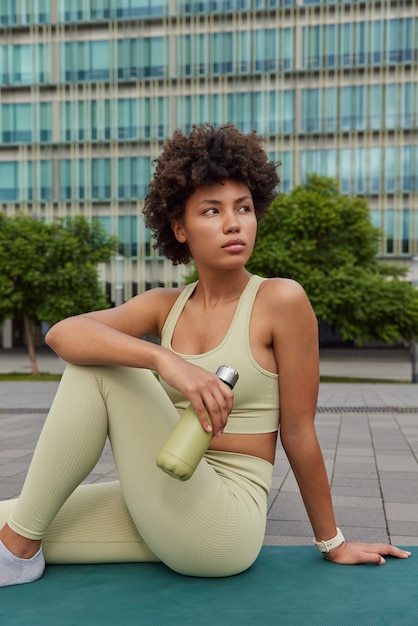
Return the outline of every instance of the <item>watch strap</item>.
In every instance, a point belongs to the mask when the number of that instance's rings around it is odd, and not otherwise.
[[[331,539],[317,542],[314,538],[313,543],[315,547],[319,552],[326,553],[330,552],[333,549],[340,546],[345,540],[344,536],[340,529],[337,526],[337,534]]]

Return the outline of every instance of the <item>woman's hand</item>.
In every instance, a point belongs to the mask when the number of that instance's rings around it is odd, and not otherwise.
[[[327,553],[323,553],[324,558],[334,563],[350,565],[354,564],[369,563],[374,563],[377,565],[383,565],[386,563],[384,556],[388,556],[405,559],[411,557],[411,552],[403,550],[389,544],[379,543],[344,542],[339,546]]]
[[[167,384],[181,392],[191,403],[205,431],[209,432],[213,431],[214,436],[220,436],[225,428],[233,403],[233,391],[213,373],[190,363],[168,351],[164,350],[164,354],[158,365],[158,373]],[[205,408],[209,414],[212,424],[208,421]]]

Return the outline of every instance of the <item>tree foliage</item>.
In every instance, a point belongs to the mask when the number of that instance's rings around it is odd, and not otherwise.
[[[307,292],[319,320],[329,324],[338,330],[344,340],[354,340],[360,343],[373,339],[389,343],[399,339],[408,340],[418,337],[418,290],[402,278],[405,272],[403,267],[393,264],[385,264],[377,260],[378,244],[380,233],[371,223],[368,205],[363,198],[346,196],[340,193],[337,180],[311,175],[304,186],[298,186],[290,194],[278,196],[259,226],[257,243],[252,257],[247,266],[251,272],[270,277],[275,276],[290,277],[301,283]]]
[[[108,260],[115,251],[116,243],[97,222],[91,223],[82,216],[48,223],[30,216],[21,214],[11,218],[0,213],[0,320],[7,318],[23,318],[27,331],[29,327],[28,320],[38,321],[42,320],[52,324],[65,317],[91,310],[106,308],[108,304],[98,281],[97,264]]]

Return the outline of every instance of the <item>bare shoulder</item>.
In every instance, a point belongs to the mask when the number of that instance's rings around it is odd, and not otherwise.
[[[184,287],[179,288],[157,288],[151,289],[136,296],[130,301],[132,307],[142,313],[146,310],[156,321],[156,330],[160,331],[161,330],[166,318],[180,294],[183,291]]]
[[[272,336],[278,333],[283,333],[291,335],[294,332],[299,334],[302,328],[306,330],[311,329],[316,333],[317,325],[317,320],[313,308],[305,291],[301,284],[294,280],[285,278],[273,278],[265,281],[260,285],[259,294],[256,300],[256,314],[259,319],[264,321],[265,325],[271,329]]]
[[[260,300],[262,300],[265,306],[269,308],[278,306],[283,307],[291,307],[309,303],[309,301],[305,291],[301,284],[292,279],[284,278],[271,278],[266,280],[260,285],[259,290]]]

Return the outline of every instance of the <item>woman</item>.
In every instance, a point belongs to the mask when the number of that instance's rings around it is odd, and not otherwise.
[[[265,279],[250,275],[245,268],[254,246],[258,223],[273,199],[278,181],[274,163],[268,161],[259,136],[242,134],[232,126],[217,128],[206,125],[194,128],[188,137],[178,132],[164,145],[144,208],[147,225],[154,231],[159,249],[175,264],[194,260],[200,280],[187,288],[150,290],[115,308],[73,317],[57,323],[47,334],[47,342],[68,364],[48,416],[19,501],[1,503],[0,514],[6,522],[0,533],[0,582],[2,586],[33,581],[42,575],[45,562],[66,563],[161,560],[175,571],[195,576],[227,576],[246,570],[257,557],[263,541],[279,421],[281,440],[298,482],[319,550],[331,561],[341,563],[384,562],[383,554],[406,558],[410,553],[386,544],[347,543],[336,526],[326,473],[314,426],[319,377],[317,321],[302,287],[291,279]],[[203,428],[215,434],[208,451],[190,480],[182,484],[158,469],[155,458],[183,409],[191,401]],[[98,460],[109,435],[120,481],[106,484],[79,486]],[[234,393],[213,374],[222,363],[238,369],[240,377]],[[139,337],[152,334],[161,337],[161,345],[146,342]],[[157,372],[162,383],[157,382],[151,371]]]

